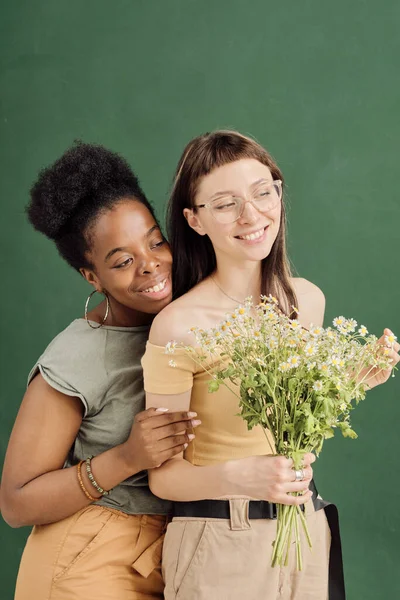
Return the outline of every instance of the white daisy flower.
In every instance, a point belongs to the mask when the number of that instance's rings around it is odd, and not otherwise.
[[[295,368],[299,366],[300,362],[300,357],[297,355],[291,355],[288,359],[288,361],[287,362],[290,368]]]
[[[171,341],[167,343],[165,347],[165,353],[168,354],[172,354],[176,351],[175,350],[177,343],[176,341]]]
[[[306,355],[307,356],[311,356],[315,354],[316,350],[316,345],[310,342],[311,343],[307,343],[304,350]]]
[[[341,359],[337,355],[333,355],[329,360],[329,364],[335,367],[339,368],[341,365]]]
[[[336,317],[333,321],[333,325],[337,328],[340,328],[344,326],[346,321],[344,317],[342,316],[338,316],[340,317]]]
[[[348,333],[350,333],[354,332],[357,326],[357,321],[354,319],[348,319],[346,323],[346,329]]]
[[[362,336],[364,337],[365,336],[369,333],[368,332],[367,328],[363,325],[362,324],[358,330],[358,333]]]
[[[290,365],[286,362],[281,362],[278,367],[278,370],[282,372],[286,372],[290,367]]]
[[[169,362],[169,366],[174,367],[174,369],[177,365],[177,363],[173,360],[171,359]]]
[[[322,362],[319,366],[319,370],[320,370],[322,374],[327,375],[331,374],[330,373],[330,368],[328,363],[326,362]]]
[[[310,334],[314,337],[318,337],[322,334],[323,330],[323,328],[321,327],[314,327],[310,330]]]
[[[390,335],[386,335],[384,336],[384,340],[388,347],[393,347],[394,343],[396,342],[397,338],[392,332]]]
[[[323,387],[323,384],[321,380],[317,380],[313,385],[313,389],[316,391],[321,391]]]
[[[297,319],[292,319],[294,320],[290,320],[290,328],[295,331],[299,330],[301,328],[301,324],[300,323]]]
[[[307,364],[307,370],[310,371],[316,367],[316,362],[311,362]]]

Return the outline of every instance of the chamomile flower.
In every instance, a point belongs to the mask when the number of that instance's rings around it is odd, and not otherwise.
[[[276,337],[272,336],[266,341],[266,345],[269,350],[273,350],[273,349],[277,348],[278,344]]]
[[[333,325],[337,328],[341,328],[345,325],[346,319],[342,316],[338,316],[340,317],[336,317],[333,321]]]
[[[314,382],[313,386],[312,386],[314,390],[319,392],[320,391],[323,389],[323,382],[320,380],[318,380]]]
[[[165,354],[174,354],[177,343],[176,341],[171,341],[167,343],[165,347]]]
[[[365,337],[368,333],[368,332],[367,328],[363,325],[362,324],[358,330],[358,332],[361,336]]]
[[[175,361],[171,359],[168,364],[169,364],[169,366],[174,368],[178,365],[177,364]]]
[[[397,337],[392,333],[388,335],[386,335],[384,336],[384,340],[387,346],[392,348],[394,345],[397,339]]]
[[[310,334],[314,337],[320,337],[323,332],[323,328],[321,327],[314,327],[310,330]]]
[[[293,305],[291,305],[292,310],[297,314],[299,314],[299,312],[298,308],[297,308]]]
[[[337,355],[333,355],[329,360],[329,364],[337,368],[340,368],[341,364],[341,359]]]
[[[291,319],[290,322],[290,328],[295,331],[301,329],[301,325],[299,321],[296,319]]]
[[[357,326],[357,321],[354,319],[348,319],[345,326],[347,331],[347,333],[353,333],[355,330]]]
[[[286,362],[281,362],[278,367],[278,370],[282,372],[285,372],[289,370],[290,369],[290,365]]]
[[[310,342],[311,343],[307,343],[304,349],[305,355],[307,356],[311,356],[315,354],[317,346],[314,343]]]
[[[316,362],[314,361],[315,362],[311,362],[307,363],[307,370],[309,371],[313,370],[316,366]]]
[[[297,346],[297,341],[293,338],[289,338],[286,342],[286,344],[287,346],[292,348]]]
[[[276,313],[273,311],[269,310],[264,313],[264,319],[270,322],[272,322],[274,323],[278,321],[278,317]]]
[[[330,368],[328,363],[327,362],[323,362],[319,364],[319,369],[322,374],[326,376],[330,374]]]
[[[299,356],[294,354],[294,355],[289,356],[288,360],[287,362],[290,368],[295,368],[299,366],[300,364],[300,358]]]

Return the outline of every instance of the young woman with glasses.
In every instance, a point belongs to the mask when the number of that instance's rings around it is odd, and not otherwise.
[[[197,137],[188,144],[178,164],[168,211],[168,233],[174,257],[173,278],[174,301],[154,319],[143,363],[148,406],[165,406],[172,410],[195,410],[201,421],[192,444],[184,451],[150,473],[150,487],[157,496],[174,501],[174,518],[167,528],[163,554],[166,600],[207,600],[227,598],[231,600],[278,598],[285,600],[320,600],[345,598],[335,509],[317,498],[312,481],[312,453],[305,456],[302,477],[298,477],[291,460],[270,454],[270,447],[260,426],[248,431],[245,423],[239,416],[236,396],[223,386],[214,394],[207,394],[208,374],[179,348],[173,354],[174,368],[169,365],[171,357],[165,353],[165,345],[172,340],[193,345],[192,327],[212,328],[247,297],[257,298],[262,294],[277,296],[285,313],[291,314],[293,305],[298,307],[302,326],[322,325],[325,303],[322,291],[311,282],[291,276],[285,249],[285,215],[283,175],[268,152],[252,139],[233,131],[217,131]],[[274,503],[304,504],[314,550],[303,549],[304,568],[300,572],[295,569],[294,551],[290,553],[288,568],[270,568],[272,545],[276,532],[276,523],[272,520]],[[227,498],[210,469],[223,468],[228,473],[242,460],[237,493]],[[247,483],[247,467],[260,457],[264,459],[262,476],[265,484],[263,494],[252,493]],[[368,383],[373,386],[389,378],[389,372],[381,377],[374,373]],[[331,517],[332,529],[328,524],[327,515]],[[393,350],[394,362],[400,358]],[[303,492],[299,497],[291,492]]]

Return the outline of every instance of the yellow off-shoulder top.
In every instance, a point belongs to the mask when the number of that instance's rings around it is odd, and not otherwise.
[[[269,443],[260,425],[249,431],[246,422],[239,415],[239,401],[237,396],[224,386],[220,386],[218,392],[208,393],[208,384],[211,376],[181,348],[175,349],[174,354],[165,354],[165,348],[147,342],[145,354],[142,359],[145,391],[149,393],[168,395],[183,393],[191,389],[190,410],[197,412],[202,424],[196,428],[194,441],[188,445],[184,457],[191,463],[197,465],[207,465],[252,456],[270,454],[273,446],[271,438]],[[238,395],[240,390],[229,384]],[[176,366],[169,366],[172,359]]]

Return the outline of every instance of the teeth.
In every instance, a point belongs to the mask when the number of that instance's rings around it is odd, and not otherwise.
[[[158,292],[164,289],[165,285],[166,285],[167,279],[165,279],[165,280],[153,287],[149,288],[143,291],[146,293]]]
[[[240,239],[247,240],[252,240],[260,238],[263,234],[264,232],[264,228],[256,232],[252,233],[248,235],[243,236],[239,236]]]

